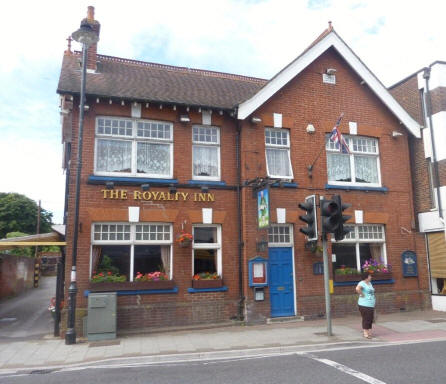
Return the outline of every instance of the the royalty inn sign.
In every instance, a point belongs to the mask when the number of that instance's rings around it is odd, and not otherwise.
[[[178,192],[174,193],[159,191],[134,191],[129,193],[127,190],[123,189],[113,190],[104,189],[100,191],[102,192],[104,199],[117,200],[129,200],[127,199],[150,201],[186,201],[190,200],[196,202],[214,202],[215,198],[214,194],[210,193],[200,193]]]

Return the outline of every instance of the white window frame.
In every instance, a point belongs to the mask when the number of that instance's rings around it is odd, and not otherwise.
[[[128,176],[146,178],[164,178],[169,179],[173,177],[173,125],[171,122],[145,119],[140,119],[124,117],[102,116],[97,116],[95,124],[95,140],[94,163],[94,174],[100,176],[118,176],[123,177]],[[97,171],[98,141],[101,139],[120,141],[127,141],[132,143],[131,172],[115,172]],[[141,173],[137,173],[137,146],[138,142],[145,143],[169,145],[170,155],[169,161],[170,165],[169,174]],[[98,133],[98,123],[99,119],[126,120],[132,122],[132,136],[125,135],[113,134]],[[170,127],[170,136],[168,139],[160,138],[151,138],[139,137],[137,134],[137,122],[163,124],[168,124]]]
[[[192,233],[194,236],[194,229],[200,227],[212,227],[217,229],[217,243],[200,243],[196,244],[194,239],[192,245],[192,276],[196,275],[195,274],[194,267],[194,249],[217,249],[217,274],[223,278],[222,269],[222,247],[221,224],[194,224],[192,227]]]
[[[344,138],[349,148],[350,154],[343,154],[336,148],[334,148],[334,144],[329,139],[330,135],[326,135],[326,150],[327,172],[327,182],[331,185],[357,186],[370,187],[382,187],[380,166],[380,162],[379,141],[377,138],[361,136],[351,135],[343,135]],[[340,154],[343,156],[349,156],[350,169],[352,181],[342,181],[328,180],[328,157],[329,153]],[[365,157],[372,157],[376,159],[377,167],[378,182],[374,183],[356,182],[356,175],[354,156],[359,155]],[[372,153],[368,152],[356,151],[353,150],[353,139],[361,139],[372,140],[375,142],[376,152]]]
[[[93,245],[126,245],[130,246],[130,272],[129,281],[133,283],[135,274],[134,267],[134,246],[146,244],[149,245],[170,245],[170,270],[169,279],[172,279],[173,273],[173,231],[171,223],[161,222],[140,222],[136,223],[122,222],[96,222],[91,224],[90,270],[89,276],[92,277],[93,259]],[[94,229],[95,225],[130,225],[130,240],[95,240],[94,237],[95,231]],[[170,240],[136,240],[136,225],[155,225],[169,226],[170,232]]]
[[[220,141],[221,143],[220,136],[220,128],[215,126],[197,125],[193,125],[192,128],[192,180],[198,180],[221,181],[221,168]],[[206,176],[194,175],[194,146],[211,147],[217,147],[217,176]],[[217,129],[217,142],[215,143],[204,141],[194,140],[194,131],[193,133],[194,128],[203,129]]]
[[[265,158],[267,173],[268,176],[272,178],[289,180],[293,179],[293,170],[291,162],[290,151],[290,132],[288,129],[267,127],[264,132],[265,154]],[[267,151],[268,149],[272,149],[285,150],[287,151],[289,165],[290,171],[290,175],[284,176],[286,175],[275,175],[270,172],[268,164]],[[277,144],[271,144],[266,142],[266,132],[273,132],[282,132],[280,133],[286,132],[287,136],[287,145]]]
[[[271,224],[269,228],[268,229],[268,247],[293,247],[293,239],[294,241],[293,232],[293,226],[289,224]],[[280,227],[289,229],[288,230],[289,241],[287,242],[278,242],[270,241],[270,236],[274,236],[275,234],[270,235],[272,234],[269,233],[276,230],[282,228]]]
[[[332,243],[345,244],[355,244],[356,262],[358,272],[361,271],[360,256],[360,244],[369,243],[374,243],[381,244],[382,248],[382,259],[383,263],[387,265],[386,239],[385,229],[386,230],[385,225],[381,224],[359,224],[355,225],[344,225],[355,230],[349,233],[348,233],[344,239],[340,241],[336,241],[332,236]],[[369,227],[377,227],[381,228],[382,232],[382,238],[370,239],[360,239],[359,230],[360,227],[364,228]]]

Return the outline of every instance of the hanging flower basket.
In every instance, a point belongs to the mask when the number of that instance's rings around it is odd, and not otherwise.
[[[192,234],[184,232],[180,232],[182,233],[178,235],[176,241],[179,245],[180,247],[185,248],[190,246],[192,242],[193,237]]]

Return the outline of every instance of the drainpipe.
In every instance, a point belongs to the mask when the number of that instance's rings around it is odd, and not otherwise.
[[[242,222],[242,215],[241,192],[241,164],[240,147],[240,143],[241,127],[240,122],[237,118],[237,110],[235,115],[237,123],[236,132],[236,155],[237,177],[237,194],[238,216],[238,236],[239,270],[239,294],[240,298],[239,303],[239,319],[242,320],[244,319],[244,304],[245,298],[244,294],[243,277],[243,259],[242,255],[243,249]]]
[[[440,182],[436,150],[434,134],[432,118],[432,108],[431,97],[429,87],[429,83],[431,68],[427,66],[424,70],[423,77],[426,83],[426,100],[425,100],[428,119],[429,119],[429,124],[431,140],[432,152],[432,160],[434,167],[435,178],[435,182],[437,186],[437,200],[439,216],[440,220],[445,224],[442,210],[442,205],[440,189]]]

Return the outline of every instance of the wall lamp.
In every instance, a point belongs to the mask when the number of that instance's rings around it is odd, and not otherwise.
[[[397,131],[392,131],[392,137],[395,138],[400,137],[398,136],[403,136],[403,134]]]
[[[209,187],[207,186],[201,186],[201,192],[204,193],[208,193],[209,191]]]
[[[190,122],[190,118],[189,115],[180,115],[180,122],[185,123],[186,123]]]
[[[142,184],[141,187],[143,191],[147,191],[150,190],[150,184],[146,183],[144,184]]]
[[[106,189],[111,190],[115,189],[114,188],[114,182],[109,181],[105,183]]]
[[[326,74],[329,75],[334,75],[336,73],[336,69],[334,68],[327,68],[326,70]]]
[[[308,124],[306,128],[306,132],[310,134],[313,134],[315,132],[315,128],[312,124]]]
[[[262,119],[258,117],[252,117],[251,120],[252,123],[257,124],[262,122]]]
[[[169,193],[171,194],[175,194],[177,191],[177,189],[175,185],[171,184],[170,183],[169,189]]]

